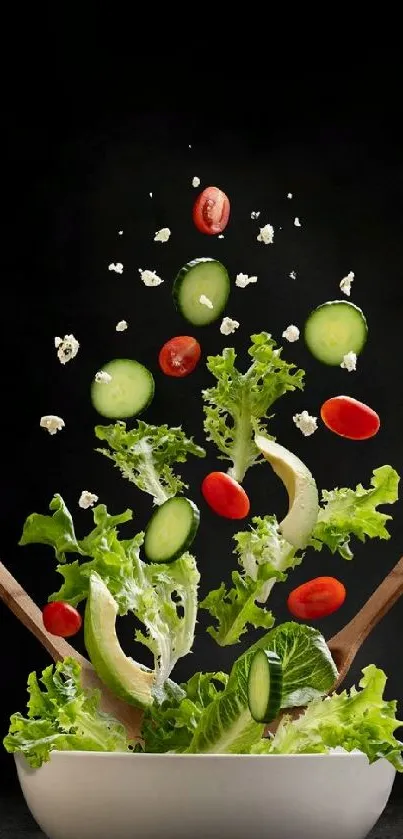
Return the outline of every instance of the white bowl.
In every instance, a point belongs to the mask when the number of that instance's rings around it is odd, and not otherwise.
[[[270,756],[135,754],[80,752],[53,752],[50,761],[37,770],[30,769],[22,757],[16,757],[18,775],[27,804],[36,820],[49,839],[209,839],[363,839],[377,821],[387,802],[395,776],[394,768],[384,759],[370,765],[363,754],[297,755]]]

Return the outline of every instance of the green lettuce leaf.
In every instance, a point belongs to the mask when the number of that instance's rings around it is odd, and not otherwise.
[[[132,511],[128,510],[117,516],[109,515],[105,505],[99,505],[92,510],[95,527],[84,539],[76,541],[76,548],[79,558],[58,565],[57,570],[63,578],[61,588],[49,598],[50,602],[62,600],[76,606],[88,597],[90,574],[94,572],[100,576],[117,603],[119,616],[132,612],[145,628],[136,632],[136,639],[150,649],[154,657],[157,693],[168,678],[178,659],[190,651],[193,643],[197,609],[197,595],[200,576],[194,558],[187,552],[175,562],[167,565],[144,563],[140,557],[140,550],[145,536],[142,532],[127,540],[119,540],[117,526],[132,519]],[[33,514],[29,517],[29,540],[24,526],[23,543],[36,542],[36,531],[40,541],[53,546],[57,558],[61,553],[61,548],[66,542],[65,533],[60,527],[56,528],[53,519],[60,509],[64,509],[67,529],[71,518],[60,496],[56,496],[57,506],[52,502],[51,509],[57,510],[52,517]]]
[[[354,536],[364,543],[366,537],[372,538],[389,539],[390,535],[385,525],[392,517],[377,510],[378,505],[395,503],[398,498],[399,475],[391,466],[385,465],[374,470],[371,480],[371,488],[365,489],[360,483],[355,490],[347,488],[337,489],[330,491],[324,490],[322,494],[322,504],[310,543],[316,550],[320,550],[324,544],[334,553],[338,552],[342,557],[348,560],[354,558],[350,545],[350,537]]]
[[[267,332],[251,336],[251,346],[248,351],[253,360],[248,370],[243,374],[235,367],[236,355],[234,348],[225,348],[220,355],[208,357],[207,367],[217,381],[216,386],[203,390],[205,420],[204,424],[207,440],[214,442],[224,459],[231,461],[230,473],[238,482],[242,482],[248,468],[262,460],[254,441],[254,433],[265,430],[261,422],[268,418],[268,412],[275,401],[288,391],[303,389],[304,371],[284,361],[281,357],[281,349]]]
[[[403,743],[396,738],[394,733],[403,723],[396,719],[397,701],[386,701],[383,696],[386,683],[386,675],[373,664],[363,669],[363,676],[359,684],[360,690],[353,688],[325,699],[312,702],[302,716],[295,720],[285,717],[281,722],[273,739],[259,741],[252,749],[252,753],[287,754],[310,753],[326,753],[331,749],[358,750],[366,754],[371,764],[380,758],[387,758],[398,771],[403,772]]]
[[[187,682],[180,686],[185,693],[181,699],[171,693],[167,684],[165,692],[167,698],[161,704],[155,703],[143,714],[142,737],[144,741],[144,751],[153,753],[172,752],[184,752],[189,746],[203,711],[208,705],[212,703],[227,684],[228,676],[221,672],[216,673],[197,673]]]
[[[314,698],[323,696],[333,685],[337,677],[337,671],[325,642],[319,632],[310,627],[290,622],[268,632],[255,644],[237,659],[232,669],[225,689],[208,706],[201,715],[187,752],[247,754],[263,735],[264,726],[255,722],[251,717],[248,705],[247,684],[251,659],[256,649],[260,648],[277,653],[282,661],[283,677],[282,708],[305,704]]]
[[[34,672],[28,677],[28,713],[26,718],[21,713],[12,714],[9,731],[3,742],[7,751],[11,753],[22,753],[31,767],[36,768],[48,761],[51,750],[115,751],[128,751],[131,745],[127,739],[125,727],[110,715],[99,710],[100,692],[84,690],[80,683],[80,665],[76,660],[67,658],[62,662],[46,667],[39,680]]]
[[[60,495],[55,495],[52,500],[49,506],[50,510],[54,512],[52,517],[42,515],[35,513],[31,514],[26,520],[21,538],[19,544],[23,546],[32,543],[49,545],[54,547],[58,561],[62,563],[66,561],[65,554],[69,552],[79,552],[79,550],[76,538],[72,518],[63,500]]]
[[[107,443],[110,448],[98,448],[97,451],[111,459],[120,470],[123,476],[139,488],[153,497],[154,503],[159,505],[179,493],[187,486],[172,468],[173,464],[185,462],[189,454],[203,458],[206,453],[204,449],[196,444],[192,438],[188,438],[180,427],[170,428],[166,425],[154,426],[138,420],[135,428],[127,431],[125,423],[120,421],[108,426],[96,426],[95,431],[97,437]]]
[[[237,533],[234,537],[236,544],[235,552],[243,572],[232,571],[233,587],[227,590],[224,583],[217,589],[210,592],[200,604],[200,608],[207,610],[216,621],[218,625],[209,627],[207,631],[220,646],[235,644],[248,629],[248,625],[258,628],[270,628],[274,622],[273,614],[264,608],[272,588],[276,581],[285,581],[288,572],[302,561],[302,556],[281,536],[275,516],[253,517],[250,530]]]

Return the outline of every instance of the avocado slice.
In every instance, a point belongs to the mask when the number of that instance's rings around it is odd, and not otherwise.
[[[99,575],[94,572],[90,575],[89,595],[86,604],[84,626],[84,638],[87,651],[92,664],[98,676],[116,696],[130,704],[134,705],[143,709],[152,704],[153,700],[152,690],[154,682],[154,673],[143,669],[134,660],[125,655],[117,637],[115,624],[118,609],[117,604]]]
[[[258,433],[255,437],[255,443],[260,451],[283,482],[287,490],[289,498],[289,508],[288,513],[279,526],[285,539],[296,548],[301,548],[305,547],[315,526],[319,511],[319,503],[317,486],[311,473],[302,461],[294,454],[282,446]]]

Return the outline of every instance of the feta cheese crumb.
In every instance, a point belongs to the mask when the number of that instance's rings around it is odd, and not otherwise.
[[[65,335],[63,339],[57,336],[54,340],[55,347],[57,350],[57,356],[59,360],[63,365],[72,359],[77,355],[80,345],[75,336],[71,334],[69,335]]]
[[[191,143],[190,145],[189,143],[188,148],[191,149],[192,147]]]
[[[192,186],[196,188],[199,186],[201,182],[199,177],[198,176],[194,176],[192,180]]]
[[[125,331],[128,327],[127,321],[125,320],[120,320],[116,325],[116,330],[117,332],[121,332]]]
[[[93,506],[98,500],[98,496],[84,489],[81,493],[78,503],[82,509],[87,509]]]
[[[351,290],[351,285],[354,280],[355,274],[354,276],[354,272],[350,271],[341,281],[339,285],[340,288],[342,292],[346,294],[346,296],[350,296]]]
[[[153,193],[151,192],[149,192],[149,197],[152,198],[153,197]]]
[[[301,227],[301,225],[300,221],[298,217],[295,217],[294,222],[294,226],[297,227]]]
[[[239,273],[236,277],[235,284],[237,287],[244,288],[248,285],[257,282],[257,276],[247,276],[249,275],[243,273]]]
[[[50,435],[54,435],[65,427],[65,423],[63,419],[55,415],[46,415],[41,417],[40,422],[40,427],[46,429]]]
[[[290,191],[287,195],[287,199],[292,199],[293,197],[293,195]]]
[[[297,428],[301,431],[304,436],[309,436],[313,434],[317,429],[317,417],[312,416],[305,410],[300,413],[293,416],[293,420]]]
[[[165,243],[169,240],[171,233],[170,229],[166,227],[156,231],[156,232],[154,236],[154,241],[158,242]]]
[[[106,372],[101,370],[102,371],[98,371],[95,375],[95,381],[98,383],[109,384],[112,380],[112,376]]]
[[[298,340],[300,336],[300,331],[298,327],[292,324],[291,324],[283,331],[282,335],[286,340],[290,342],[294,342]]]
[[[273,243],[274,235],[274,229],[272,225],[266,224],[264,227],[260,228],[260,232],[257,237],[257,241],[262,242],[267,245]]]
[[[123,230],[119,230],[118,233],[119,236],[123,235]]]
[[[239,322],[229,317],[224,317],[220,326],[220,332],[224,335],[229,335],[235,332],[235,330],[239,328]]]
[[[209,309],[213,309],[213,304],[212,302],[206,295],[202,294],[199,298],[199,302],[203,305],[209,308]]]
[[[260,211],[252,211],[251,214],[251,218],[252,220],[256,220],[258,219],[260,215]]]
[[[218,239],[222,239],[224,238],[224,234],[219,234],[218,237]]]
[[[289,277],[294,280],[295,280],[297,275],[295,271],[294,270],[290,272]]]
[[[155,272],[148,269],[144,270],[142,269],[138,269],[140,273],[142,282],[147,286],[151,287],[152,286],[157,286],[164,282]]]
[[[345,369],[349,372],[356,371],[357,356],[355,352],[351,351],[343,356],[343,360],[340,365],[341,368]]]
[[[123,269],[124,267],[122,263],[118,262],[116,263],[110,263],[108,267],[108,271],[113,271],[119,274],[123,274]]]

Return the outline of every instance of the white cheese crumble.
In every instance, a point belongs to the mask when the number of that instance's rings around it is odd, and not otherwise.
[[[295,280],[297,275],[295,271],[294,270],[290,272],[289,277],[294,280]]]
[[[317,417],[312,416],[305,410],[300,413],[293,416],[293,420],[297,428],[301,431],[304,436],[309,436],[313,434],[317,429]]]
[[[357,356],[355,352],[351,351],[344,355],[343,360],[339,366],[345,369],[349,372],[356,371]]]
[[[266,224],[264,227],[260,228],[260,231],[257,237],[257,241],[262,242],[267,245],[273,243],[274,235],[274,227],[270,224]]]
[[[121,332],[125,331],[128,327],[127,321],[126,320],[122,320],[117,323],[115,328],[117,332]]]
[[[109,384],[112,380],[112,376],[105,371],[100,370],[102,371],[98,371],[95,375],[95,381],[98,383]]]
[[[154,236],[154,241],[158,242],[165,243],[169,240],[171,233],[170,229],[166,227],[156,231],[156,232]]]
[[[124,267],[122,263],[118,262],[116,263],[110,263],[108,267],[108,271],[113,271],[119,274],[123,274],[123,269]]]
[[[300,336],[300,331],[298,327],[293,324],[291,324],[283,331],[282,335],[286,340],[290,342],[294,342],[298,340]]]
[[[235,330],[239,328],[239,322],[229,317],[224,317],[220,326],[220,332],[224,335],[229,335],[235,332]]]
[[[301,225],[300,221],[298,217],[295,217],[294,222],[294,226],[297,227],[301,227]]]
[[[93,506],[98,500],[98,496],[84,489],[81,493],[78,503],[82,509],[87,509]]]
[[[224,234],[219,234],[218,237],[218,239],[222,239],[224,238]]]
[[[287,199],[292,199],[293,197],[293,195],[290,191],[287,195]]]
[[[350,271],[340,282],[339,286],[342,292],[346,294],[346,296],[350,296],[351,290],[351,285],[354,280],[355,274],[354,276],[354,272]]]
[[[238,273],[236,277],[235,284],[237,287],[244,288],[248,285],[257,282],[257,276],[250,276],[246,274],[242,273]]]
[[[160,285],[163,281],[155,272],[148,269],[143,270],[139,268],[140,273],[142,282],[147,286],[151,287]]]
[[[198,176],[194,176],[192,180],[192,186],[196,188],[199,186],[201,182],[199,177]]]
[[[57,357],[62,364],[65,364],[77,355],[80,345],[75,336],[71,334],[69,335],[65,335],[63,339],[58,336],[54,338],[54,343],[57,350]]]
[[[153,197],[153,193],[151,192],[149,192],[149,197],[152,198]]]
[[[209,308],[209,309],[213,309],[213,304],[212,302],[206,295],[202,294],[199,298],[199,302],[203,305]]]
[[[56,434],[58,431],[62,430],[65,426],[65,422],[61,417],[54,415],[46,415],[40,418],[40,427],[45,429],[52,435]]]
[[[119,236],[123,235],[123,230],[119,230],[118,233]]]
[[[256,220],[258,219],[260,215],[260,211],[252,211],[250,216],[252,220]]]

